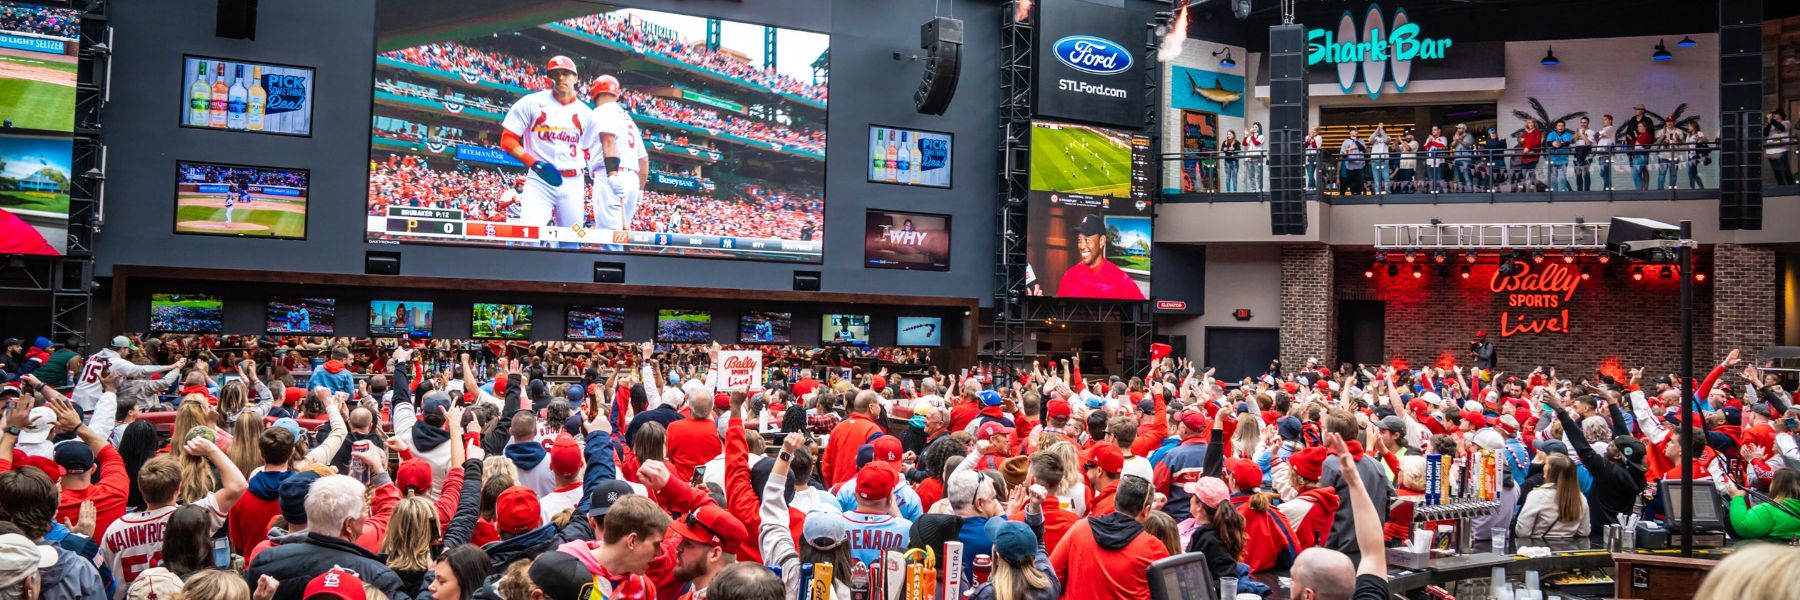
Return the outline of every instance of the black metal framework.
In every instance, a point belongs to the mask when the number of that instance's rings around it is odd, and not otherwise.
[[[1762,230],[1762,166],[1764,162],[1762,147],[1765,116],[1763,112],[1762,39],[1762,2],[1721,2],[1719,6],[1720,74],[1720,117],[1719,226],[1721,230]]]
[[[1025,347],[1028,341],[1026,306],[1025,204],[1028,200],[1029,137],[1031,118],[1032,63],[1034,58],[1033,25],[1036,13],[1029,0],[1009,0],[1003,6],[1000,33],[1000,104],[999,108],[1000,196],[996,204],[995,237],[998,241],[994,274],[994,303],[993,320],[988,326],[993,350],[986,359],[999,363],[1014,364],[1030,354]],[[1027,14],[1015,19],[1021,2],[1026,2]]]
[[[42,285],[38,291],[50,294],[51,337],[59,342],[72,340],[75,347],[85,348],[90,325],[92,294],[94,287],[94,237],[100,232],[104,216],[105,147],[102,140],[101,112],[107,98],[107,84],[110,78],[111,33],[106,0],[88,0],[72,4],[72,8],[83,11],[80,32],[71,171],[67,251],[64,256],[51,258],[43,271],[35,270],[31,260],[20,266],[28,273],[44,273],[43,277],[28,277],[28,281]]]

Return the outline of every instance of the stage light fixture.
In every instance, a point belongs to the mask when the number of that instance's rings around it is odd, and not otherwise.
[[[1572,252],[1565,252],[1562,256],[1563,261],[1567,264],[1572,264],[1576,262],[1576,255]]]
[[[1376,250],[1374,257],[1375,262],[1385,262],[1387,259],[1387,253],[1383,250]]]
[[[1635,281],[1640,281],[1644,278],[1643,268],[1640,266],[1633,266],[1631,270],[1631,278]]]
[[[1706,281],[1707,277],[1705,273],[1699,272],[1694,273],[1694,280],[1697,282],[1702,282]]]
[[[1441,264],[1447,261],[1448,256],[1445,250],[1440,249],[1433,252],[1433,261]]]
[[[1598,262],[1603,265],[1609,263],[1611,259],[1609,254],[1603,252],[1598,255]]]
[[[1672,59],[1672,55],[1666,48],[1665,43],[1660,39],[1652,56],[1653,61],[1666,61]]]
[[[1366,269],[1363,273],[1365,278],[1374,278],[1374,271],[1372,267]]]
[[[1387,274],[1390,278],[1398,275],[1398,269],[1397,265],[1393,264],[1389,264],[1387,267]]]
[[[1501,257],[1498,267],[1498,274],[1503,277],[1513,276],[1525,268],[1517,262],[1518,258],[1516,253],[1510,252]]]
[[[1674,269],[1670,266],[1664,265],[1660,272],[1660,277],[1663,279],[1672,279],[1674,276]]]
[[[1464,261],[1470,264],[1473,264],[1477,262],[1477,255],[1472,251],[1465,251],[1463,254]]]
[[[1560,62],[1553,52],[1553,48],[1547,48],[1547,55],[1540,60],[1540,64],[1546,66],[1555,66],[1561,63]]]
[[[1580,271],[1580,276],[1583,281],[1589,280],[1591,278],[1591,274],[1586,270],[1584,269]]]
[[[1469,279],[1472,275],[1472,270],[1469,266],[1465,265],[1459,268],[1459,274],[1462,279]]]
[[[1545,254],[1543,250],[1539,249],[1533,252],[1531,259],[1534,264],[1541,264],[1545,259]]]
[[[1412,269],[1411,274],[1414,279],[1421,279],[1423,276],[1423,271],[1422,266],[1418,265],[1414,265]]]
[[[1404,258],[1407,263],[1412,263],[1416,261],[1417,256],[1415,251],[1410,249],[1405,252]]]
[[[1677,47],[1694,47],[1698,43],[1690,38],[1692,37],[1684,36],[1684,38],[1677,43]]]

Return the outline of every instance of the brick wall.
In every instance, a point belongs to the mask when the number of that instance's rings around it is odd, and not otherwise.
[[[1766,347],[1775,345],[1779,296],[1776,254],[1772,248],[1722,244],[1714,250],[1715,311],[1711,315],[1711,326],[1715,333],[1712,356],[1721,357],[1732,348],[1741,348],[1745,357],[1755,357]],[[1697,358],[1698,364],[1707,364]]]
[[[1576,264],[1591,274],[1565,303],[1558,294],[1556,307],[1509,307],[1512,295],[1490,290],[1496,266],[1492,258],[1471,267],[1471,278],[1459,277],[1460,258],[1452,254],[1447,277],[1429,257],[1419,257],[1425,276],[1416,280],[1398,254],[1389,259],[1400,265],[1399,276],[1389,277],[1383,267],[1376,267],[1374,278],[1365,278],[1364,271],[1373,264],[1372,252],[1338,252],[1336,263],[1336,298],[1385,301],[1384,353],[1388,360],[1403,359],[1416,366],[1450,360],[1469,365],[1468,344],[1477,330],[1486,330],[1497,349],[1501,369],[1518,372],[1540,365],[1558,365],[1559,374],[1576,380],[1597,370],[1644,366],[1659,374],[1679,369],[1679,279],[1661,279],[1659,266],[1648,266],[1643,281],[1631,280],[1630,266],[1617,259],[1605,266],[1590,262]],[[1694,341],[1696,370],[1700,371],[1723,355],[1713,353],[1713,291],[1723,278],[1714,276],[1708,250],[1697,257],[1698,270],[1709,278],[1695,287]],[[1558,317],[1565,308],[1568,312],[1568,332],[1522,333],[1502,337],[1501,313],[1534,320]],[[1762,321],[1764,335],[1772,340],[1773,303]],[[1527,263],[1535,273],[1560,260],[1553,256],[1542,265]],[[1764,257],[1765,279],[1773,279],[1773,263]]]
[[[1334,276],[1341,278],[1333,269],[1334,255],[1328,246],[1321,244],[1283,245],[1281,252],[1280,331],[1281,359],[1288,370],[1300,367],[1307,358],[1317,358],[1331,365],[1335,354],[1335,302],[1331,300]]]

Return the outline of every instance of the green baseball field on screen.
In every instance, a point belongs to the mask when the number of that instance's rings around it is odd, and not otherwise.
[[[223,205],[224,194],[183,193],[178,196],[179,208],[176,215],[177,232],[184,233],[218,234],[223,233],[244,236],[261,236],[281,238],[304,238],[306,234],[306,201],[278,199],[268,196],[256,195],[257,199],[250,204],[239,203],[232,208],[231,230],[219,230],[226,221],[226,210]]]
[[[0,53],[0,64],[10,69],[22,70],[24,78],[0,77],[0,117],[10,122],[12,128],[72,132],[75,108],[75,88],[78,66],[73,57],[9,50]]]
[[[0,208],[19,210],[27,210],[47,212],[59,214],[65,214],[69,211],[70,197],[67,193],[38,192],[24,191],[0,191]]]
[[[1045,127],[1040,125],[1033,128],[1031,146],[1030,188],[1034,190],[1126,198],[1130,192],[1131,160],[1130,148],[1124,140],[1115,140],[1080,126]]]

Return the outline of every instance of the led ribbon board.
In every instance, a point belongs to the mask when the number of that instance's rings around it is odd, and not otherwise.
[[[1367,93],[1371,99],[1378,98],[1384,83],[1390,75],[1398,92],[1403,92],[1410,81],[1412,61],[1443,59],[1454,41],[1448,38],[1421,38],[1418,24],[1411,22],[1403,8],[1396,8],[1391,23],[1384,19],[1378,5],[1372,4],[1366,10],[1360,29],[1351,12],[1345,10],[1335,32],[1324,29],[1308,29],[1308,66],[1326,62],[1335,65],[1339,85],[1345,94],[1349,94],[1357,81],[1359,71]]]

